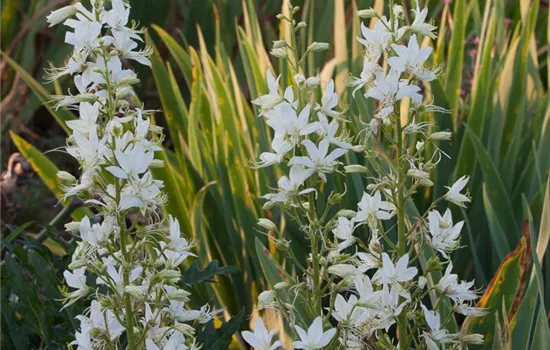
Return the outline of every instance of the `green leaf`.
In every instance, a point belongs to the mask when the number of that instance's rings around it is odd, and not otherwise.
[[[206,268],[202,269],[199,267],[199,263],[196,261],[185,271],[182,277],[183,282],[190,285],[207,281],[211,281],[216,275],[225,275],[233,273],[238,271],[236,266],[231,266],[219,267],[219,261],[215,260],[210,262]]]
[[[30,164],[34,170],[39,176],[49,189],[53,192],[57,199],[61,200],[63,196],[63,193],[59,187],[61,180],[57,177],[58,169],[51,161],[32,145],[14,133],[10,131],[10,135],[14,143],[20,152]],[[89,209],[84,207],[81,207],[70,213],[74,220],[79,221],[85,216],[90,216],[92,215]],[[62,201],[60,201],[65,206],[69,203]]]
[[[6,61],[21,77],[33,92],[39,99],[44,105],[50,113],[64,130],[68,134],[70,134],[70,130],[65,122],[76,119],[73,113],[67,110],[63,109],[55,110],[50,103],[52,99],[48,92],[28,73],[20,66],[3,52],[0,52],[2,56]]]
[[[465,10],[465,0],[457,0],[455,3],[453,13],[453,21],[454,25],[451,37],[451,41],[448,54],[448,59],[447,72],[445,82],[445,89],[451,110],[452,116],[452,120],[457,120],[458,109],[460,96],[460,91],[462,80],[462,75],[464,60],[464,47],[466,27],[468,20],[467,12]]]
[[[263,245],[257,237],[256,240],[256,253],[259,259],[265,277],[269,285],[273,288],[274,285],[280,282],[285,282],[292,286],[296,284],[296,282],[279,264],[271,255],[267,249]],[[300,291],[297,296],[289,293],[288,288],[274,290],[276,291],[277,297],[284,302],[292,304],[296,309],[296,313],[295,313],[297,324],[304,328],[308,327],[310,325],[314,318],[309,306],[305,298]]]
[[[228,322],[222,324],[220,328],[216,329],[214,326],[214,321],[209,322],[198,334],[198,339],[205,350],[223,350],[227,349],[231,343],[234,334],[240,329],[241,325],[245,319],[245,311],[243,307],[237,315],[232,317]]]
[[[487,197],[491,204],[491,208],[497,221],[502,229],[506,229],[505,236],[508,242],[508,246],[512,246],[519,236],[517,233],[518,226],[516,222],[515,215],[509,198],[508,193],[497,168],[477,135],[470,129],[466,126],[466,133],[470,136],[475,152],[478,161],[480,165],[484,177],[484,181],[486,185]]]
[[[482,317],[474,317],[468,316],[464,323],[463,328],[470,333],[478,333],[484,335],[485,339],[484,349],[491,349],[492,339],[495,329],[495,315],[503,309],[503,302],[505,310],[508,310],[508,315],[502,315],[507,320],[513,318],[519,306],[525,292],[527,280],[530,274],[532,258],[531,252],[529,231],[526,225],[522,237],[514,250],[505,257],[482,297],[476,306],[488,309],[489,315]]]

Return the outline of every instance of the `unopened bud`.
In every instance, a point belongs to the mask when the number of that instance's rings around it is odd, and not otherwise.
[[[277,15],[276,18],[280,20],[285,19],[285,16],[281,13]]]
[[[80,94],[75,96],[75,99],[79,102],[88,102],[92,103],[97,101],[98,99],[98,97],[96,95],[88,93],[84,93],[86,94]]]
[[[312,52],[328,50],[330,46],[328,43],[320,42],[322,43],[317,42],[313,42],[308,48],[308,51],[312,51]]]
[[[298,29],[307,27],[307,26],[306,22],[302,22],[304,21],[300,22],[296,25],[295,29],[298,30]]]
[[[82,267],[87,266],[87,261],[84,259],[79,259],[72,262],[68,265],[68,267],[70,270],[74,270]]]
[[[177,270],[162,270],[158,275],[159,278],[162,279],[168,279],[166,280],[176,279],[180,277],[181,277],[181,272]]]
[[[303,74],[299,73],[295,75],[294,78],[295,83],[299,86],[303,84],[305,80],[305,76]]]
[[[60,171],[56,173],[57,177],[64,181],[66,181],[72,183],[76,182],[77,180],[74,176],[69,173],[65,171]]]
[[[368,169],[361,165],[355,164],[353,165],[349,165],[344,167],[346,173],[368,173]]]
[[[283,48],[287,46],[287,42],[284,40],[277,40],[273,41],[273,48],[276,49]]]
[[[282,48],[275,48],[270,51],[270,54],[276,57],[282,58],[286,58],[288,57],[288,53],[286,49],[286,47]]]
[[[340,210],[337,214],[338,217],[343,217],[352,218],[356,216],[356,212],[355,212],[352,210],[346,209],[342,209],[344,210]]]
[[[357,153],[360,153],[365,151],[366,149],[367,148],[363,145],[354,145],[353,147],[352,145],[352,150]]]
[[[289,284],[286,282],[280,282],[274,285],[274,289],[278,290],[285,289],[289,287]]]
[[[143,288],[139,286],[128,285],[124,287],[124,292],[130,295],[135,298],[139,299],[144,297],[145,296],[145,292]]]
[[[368,8],[370,9],[361,10],[357,11],[357,15],[361,18],[367,19],[373,17],[378,17],[378,13],[372,8]]]
[[[119,81],[119,85],[134,85],[139,83],[140,81],[137,77],[132,75],[129,75],[123,78]]]
[[[168,293],[168,295],[169,299],[178,301],[183,302],[188,302],[189,300],[190,293],[182,289],[177,289],[173,291]]]
[[[293,14],[297,13],[300,9],[300,8],[299,6],[295,6],[294,8],[293,6],[292,13]]]
[[[258,221],[258,225],[268,230],[273,231],[277,231],[277,227],[271,220],[263,218],[260,218]]]
[[[440,131],[438,132],[436,132],[430,135],[429,138],[433,140],[450,140],[452,136],[452,132]]]
[[[308,88],[312,88],[318,86],[320,83],[320,76],[318,75],[314,77],[310,77],[306,79],[305,83]]]
[[[327,270],[327,273],[332,274],[345,279],[348,278],[354,277],[356,273],[356,269],[353,265],[345,264],[338,264],[330,266]]]

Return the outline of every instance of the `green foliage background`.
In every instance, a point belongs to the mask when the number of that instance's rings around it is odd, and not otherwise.
[[[474,200],[468,209],[454,211],[455,220],[466,220],[462,243],[467,247],[453,255],[453,263],[462,279],[475,279],[478,287],[490,287],[481,302],[492,312],[480,322],[466,320],[464,326],[484,333],[488,341],[484,348],[502,347],[542,349],[550,337],[546,315],[550,299],[550,261],[547,250],[550,231],[549,169],[550,165],[550,69],[548,3],[530,0],[455,0],[450,3],[429,1],[430,15],[441,29],[434,45],[433,64],[443,65],[442,78],[426,87],[426,93],[435,99],[435,103],[453,110],[453,115],[431,114],[427,120],[454,132],[452,143],[440,145],[452,160],[443,159],[438,167],[433,186],[409,204],[411,217],[419,214],[461,175],[471,174],[469,188]],[[133,17],[149,28],[148,41],[156,47],[152,72],[136,67],[142,81],[139,92],[148,107],[161,107],[156,123],[166,126],[169,136],[165,150],[158,155],[168,165],[154,174],[164,181],[171,200],[166,210],[180,219],[182,230],[198,241],[199,266],[215,260],[237,272],[212,275],[215,282],[196,285],[196,305],[207,302],[226,309],[229,315],[237,315],[243,307],[248,315],[253,311],[257,293],[284,278],[295,278],[293,268],[256,228],[257,218],[266,216],[259,196],[275,186],[279,169],[254,170],[247,167],[261,151],[269,149],[270,132],[249,101],[266,90],[264,74],[269,67],[282,75],[283,84],[290,82],[287,67],[270,59],[267,50],[272,40],[286,37],[275,18],[281,9],[282,1],[182,0],[132,0]],[[2,112],[3,150],[18,148],[53,192],[58,193],[53,167],[71,168],[59,156],[43,155],[22,138],[12,135],[13,144],[8,144],[8,129],[19,134],[39,119],[48,119],[52,142],[37,142],[43,151],[63,144],[63,121],[75,115],[41,108],[48,95],[71,88],[68,82],[58,85],[41,85],[41,73],[49,61],[58,66],[68,53],[63,42],[63,28],[46,29],[44,15],[55,1],[27,0],[2,0],[2,99],[13,93],[25,102]],[[72,328],[69,320],[80,306],[55,320],[50,319],[59,305],[55,295],[66,260],[57,249],[70,250],[70,240],[54,229],[63,220],[56,220],[37,236],[26,230],[5,229],[2,245],[2,347],[29,343],[21,348],[61,348]],[[349,107],[347,130],[354,136],[372,116],[375,106],[344,86],[350,73],[359,74],[362,64],[360,47],[354,38],[359,35],[359,22],[354,10],[371,7],[387,12],[383,1],[307,0],[294,2],[309,27],[299,39],[304,46],[314,41],[330,41],[332,49],[307,62],[307,75],[334,76],[342,96],[342,106]],[[327,192],[343,190],[346,183],[349,195],[340,206],[354,209],[366,184],[357,176],[327,182]],[[300,232],[276,212],[267,212],[267,216],[286,230],[298,258],[305,259]],[[395,155],[384,152],[388,145],[379,144],[383,162],[390,164]],[[8,300],[12,292],[27,297],[18,305]],[[27,331],[16,334],[10,326],[17,321]],[[350,161],[369,165],[370,160],[348,155]],[[29,91],[12,90],[17,81]],[[42,275],[36,263],[51,267]],[[37,289],[21,291],[32,283]],[[281,277],[279,263],[288,274]],[[439,274],[431,273],[434,284]],[[248,327],[244,318],[240,328]]]

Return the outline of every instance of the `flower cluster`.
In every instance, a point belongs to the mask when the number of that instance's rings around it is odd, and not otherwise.
[[[274,232],[276,246],[291,258],[302,276],[296,285],[280,284],[260,294],[258,309],[274,308],[295,330],[293,347],[299,349],[343,348],[350,349],[408,349],[413,342],[417,348],[439,349],[441,345],[461,346],[484,341],[482,336],[462,330],[452,333],[449,326],[455,314],[479,316],[485,312],[472,304],[479,297],[471,282],[460,281],[452,272],[451,253],[458,248],[463,222],[454,224],[449,208],[442,214],[435,209],[443,200],[463,207],[470,199],[462,193],[469,177],[461,177],[442,197],[435,200],[424,214],[414,217],[407,215],[405,204],[420,188],[433,186],[430,174],[444,154],[438,147],[439,142],[449,140],[452,133],[444,131],[433,132],[434,126],[420,121],[425,113],[447,111],[424,100],[421,85],[437,79],[440,68],[427,65],[432,47],[420,47],[419,36],[435,37],[434,26],[425,22],[428,9],[415,8],[413,24],[404,26],[403,7],[390,6],[391,18],[378,15],[373,9],[358,11],[361,17],[376,17],[378,22],[370,29],[362,23],[360,41],[365,50],[363,70],[358,78],[352,78],[349,84],[354,94],[364,90],[364,98],[376,100],[377,112],[360,135],[368,135],[356,144],[341,131],[345,122],[344,111],[338,109],[339,98],[334,89],[334,81],[326,82],[320,104],[314,101],[320,85],[319,77],[303,77],[302,66],[307,55],[327,45],[313,43],[300,58],[296,40],[275,42],[272,54],[289,62],[295,81],[280,94],[279,81],[268,69],[266,74],[269,92],[253,101],[273,131],[272,152],[261,153],[257,167],[280,165],[289,172],[280,178],[276,192],[265,194],[266,208],[278,207],[298,225],[310,243],[311,251],[305,267],[293,254],[284,235],[272,221],[261,219],[259,225]],[[331,210],[342,201],[345,193],[323,194],[325,184],[344,170],[365,175],[368,183],[356,210],[345,209]],[[273,341],[274,331],[268,332],[261,320],[256,320],[256,333],[243,333],[244,339],[255,348],[272,350],[282,345]],[[371,145],[371,139],[378,138],[395,149],[396,158],[386,164]],[[288,14],[277,17],[289,23],[292,35],[305,26],[303,22],[296,24],[293,16],[299,9],[291,6]],[[353,151],[363,155],[369,167],[358,164],[344,164],[346,154]],[[400,116],[400,107],[403,100],[411,101],[408,116]],[[445,264],[446,270],[440,281],[434,281],[429,274],[442,269]],[[295,295],[290,302],[280,297],[280,289]],[[305,309],[296,307],[291,301],[305,297]],[[419,270],[421,261],[428,250],[433,257]],[[444,320],[440,314],[441,306],[453,311]],[[368,232],[368,242],[358,239],[357,231]],[[300,324],[298,320],[310,320],[312,325]]]
[[[133,22],[129,25],[130,6],[122,0],[92,0],[90,10],[79,3],[52,12],[47,18],[51,26],[62,23],[69,28],[65,41],[74,47],[65,67],[49,69],[47,76],[51,81],[65,75],[73,76],[78,94],[55,97],[56,108],[64,107],[79,111],[79,119],[66,122],[72,132],[67,141],[66,152],[78,161],[82,174],[78,180],[67,172],[59,172],[66,198],[76,196],[88,203],[95,215],[67,224],[67,230],[80,239],[68,270],[64,274],[68,288],[65,293],[67,306],[82,298],[92,298],[90,307],[85,314],[77,317],[80,322],[80,329],[72,343],[79,349],[188,349],[197,348],[192,322],[205,323],[211,319],[212,313],[207,306],[199,310],[186,309],[190,294],[181,288],[179,267],[183,261],[194,255],[191,251],[193,244],[182,235],[178,221],[172,217],[165,218],[161,210],[167,199],[162,182],[152,177],[151,168],[164,166],[155,156],[155,152],[160,150],[163,139],[162,129],[152,124],[150,118],[151,112],[136,104],[137,98],[132,87],[140,82],[134,71],[123,68],[123,60],[133,60],[148,67],[151,49],[143,45],[140,31]]]

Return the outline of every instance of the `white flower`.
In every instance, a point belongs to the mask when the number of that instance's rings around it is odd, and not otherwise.
[[[393,284],[407,282],[412,280],[416,275],[418,271],[416,267],[408,267],[409,258],[408,254],[403,255],[398,261],[396,265],[394,265],[390,258],[388,254],[384,252],[382,255],[382,267],[376,272],[375,279],[379,280],[383,284]]]
[[[278,340],[272,344],[272,338],[277,332],[273,330],[268,332],[268,331],[260,317],[257,317],[255,323],[254,332],[247,331],[243,331],[241,334],[245,341],[249,344],[255,349],[262,350],[273,350],[283,346]]]
[[[374,291],[373,286],[370,279],[367,275],[363,274],[357,274],[354,281],[354,285],[356,290],[359,295],[359,302],[363,305],[372,306],[377,304],[381,299],[382,291]]]
[[[260,311],[267,308],[274,308],[275,304],[274,303],[276,297],[276,293],[272,290],[267,290],[269,291],[264,291],[259,294],[258,299],[258,304],[257,306],[259,311]]]
[[[328,267],[327,272],[330,274],[332,274],[347,280],[347,279],[351,279],[356,275],[357,271],[356,267],[352,265],[348,264],[335,264]]]
[[[150,172],[146,172],[143,176],[136,180],[131,181],[122,189],[121,198],[118,209],[122,211],[131,208],[139,208],[142,210],[149,208],[155,208],[166,203],[166,195],[161,190],[163,187],[163,182],[159,180],[155,180]]]
[[[368,193],[364,192],[361,200],[358,204],[359,211],[357,213],[353,221],[363,223],[367,222],[369,226],[373,231],[377,231],[377,220],[389,220],[393,216],[396,209],[392,203],[386,201],[382,201],[380,192],[376,191],[373,196],[369,195]]]
[[[416,9],[412,10],[415,14],[415,18],[413,22],[410,27],[411,31],[418,34],[427,36],[433,39],[436,39],[436,34],[432,32],[437,28],[429,23],[424,23],[426,19],[428,12],[427,8],[420,10],[419,5],[417,0]]]
[[[377,327],[379,329],[384,329],[387,331],[395,322],[395,318],[400,315],[406,305],[408,304],[409,300],[405,300],[400,303],[400,291],[396,288],[391,288],[387,285],[383,285],[381,292],[380,301],[380,307],[378,310],[379,323]]]
[[[422,310],[427,323],[430,329],[429,333],[424,332],[422,336],[424,338],[429,349],[440,349],[434,342],[438,342],[443,344],[448,343],[455,343],[455,335],[448,334],[446,329],[441,329],[441,325],[440,316],[437,312],[428,310],[422,303],[421,305]]]
[[[119,323],[113,312],[110,309],[102,310],[98,302],[93,300],[90,307],[90,314],[89,318],[81,315],[76,317],[81,323],[81,329],[83,333],[86,330],[90,331],[93,329],[99,330],[105,337],[107,334],[112,342],[119,337],[125,329],[123,325]]]
[[[325,174],[333,172],[336,166],[342,163],[335,160],[346,154],[348,150],[340,148],[336,149],[329,154],[328,152],[330,141],[326,139],[321,140],[318,147],[313,142],[307,139],[302,142],[308,153],[309,157],[301,156],[293,157],[289,162],[289,166],[297,165],[301,165],[313,170],[318,173],[318,174],[325,183],[327,179]]]
[[[438,211],[431,211],[428,213],[430,240],[432,247],[438,251],[447,259],[450,259],[448,254],[457,248],[459,244],[460,233],[464,223],[464,221],[462,221],[453,226],[451,210],[447,209],[443,217]]]
[[[361,31],[364,38],[357,38],[359,42],[365,46],[367,51],[367,56],[374,61],[377,61],[381,54],[385,51],[389,44],[391,40],[391,34],[384,25],[382,21],[378,21],[375,26],[373,30],[370,29],[361,22]]]
[[[361,73],[359,78],[353,78],[349,85],[350,86],[355,88],[352,93],[353,96],[356,91],[362,88],[373,80],[375,76],[374,73],[381,71],[381,67],[377,64],[376,60],[370,59],[367,57],[365,57],[363,63],[363,69]]]
[[[399,80],[399,72],[393,69],[391,69],[389,73],[385,76],[383,72],[376,72],[375,75],[376,76],[373,87],[369,88],[365,96],[373,98],[381,102],[379,117],[384,120],[394,111],[394,104],[403,98],[410,97],[412,101],[418,104],[422,103],[422,95],[419,94],[420,88],[415,85],[409,85],[409,80]]]
[[[74,5],[70,5],[61,8],[57,10],[53,11],[46,17],[50,27],[54,26],[64,21],[68,18],[71,17],[77,13],[77,9]]]
[[[93,328],[89,322],[82,322],[80,326],[80,331],[75,332],[75,340],[70,343],[70,345],[76,345],[78,350],[94,350],[94,348],[90,332]],[[85,319],[84,316],[77,316],[76,318],[80,317]]]
[[[345,217],[339,217],[337,225],[332,231],[337,238],[342,241],[339,246],[340,250],[345,248],[353,244],[353,238],[354,240],[353,233],[355,228],[354,223]]]
[[[293,345],[295,349],[304,349],[309,350],[320,349],[328,345],[334,336],[336,332],[335,328],[330,329],[324,332],[321,317],[317,317],[308,329],[307,334],[304,329],[297,325],[294,326],[300,338],[300,341],[295,341]]]
[[[74,29],[74,32],[66,32],[65,42],[74,46],[78,50],[84,50],[89,53],[95,48],[99,46],[98,40],[103,26],[98,22],[87,19],[82,14],[78,13],[77,15],[77,19],[69,19],[64,22],[64,24]]]
[[[86,284],[86,277],[85,273],[86,271],[86,267],[80,267],[82,268],[75,269],[72,273],[68,270],[64,271],[63,275],[65,278],[66,284],[70,287],[77,290],[71,293],[71,297],[75,297],[79,298],[85,296],[88,292],[89,288]]]
[[[116,225],[116,218],[110,217],[105,218],[101,224],[97,223],[92,226],[89,219],[87,216],[81,220],[79,229],[82,240],[87,243],[95,247],[99,247],[107,240],[110,235],[114,233],[118,233],[119,229]]]
[[[266,76],[268,89],[268,93],[259,97],[252,101],[253,104],[260,106],[261,110],[265,111],[270,110],[276,107],[280,103],[284,101],[283,96],[280,95],[279,90],[279,83],[280,75],[276,80],[269,68],[266,72]]]
[[[325,91],[321,101],[321,105],[316,105],[316,109],[322,113],[327,116],[334,117],[338,117],[342,115],[342,112],[335,111],[334,108],[337,107],[339,99],[337,94],[334,89],[334,82],[332,79],[325,88]]]
[[[473,306],[471,306],[467,303],[461,303],[453,306],[453,311],[460,314],[467,316],[479,317],[487,315],[488,311],[486,309]]]
[[[103,160],[103,157],[109,155],[110,151],[107,147],[105,138],[99,139],[95,129],[91,129],[88,136],[86,136],[78,131],[73,132],[74,145],[66,148],[68,153],[79,161],[85,170],[96,165]]]
[[[335,118],[329,123],[326,116],[320,112],[318,112],[317,115],[319,119],[319,126],[317,132],[321,137],[327,139],[330,143],[335,145],[338,147],[345,149],[351,149],[352,145],[347,142],[343,141],[342,138],[335,136],[339,128],[339,123]]]
[[[444,199],[455,204],[459,206],[464,207],[466,202],[470,202],[470,199],[465,195],[460,193],[465,187],[469,180],[469,176],[463,176],[457,180],[451,187],[445,186],[449,191],[444,195]]]
[[[291,103],[284,102],[277,108],[278,115],[270,117],[267,121],[267,124],[274,129],[277,136],[280,137],[287,137],[293,147],[299,143],[301,136],[306,136],[316,131],[319,126],[318,122],[309,123],[309,119],[311,110],[311,106],[309,104],[305,106],[298,116]]]
[[[283,176],[278,182],[279,193],[273,194],[267,194],[262,197],[271,202],[284,202],[298,196],[310,193],[316,190],[313,188],[309,188],[302,190],[298,190],[304,183],[306,179],[312,175],[314,171],[303,166],[299,165],[293,165],[290,170],[289,177]]]
[[[76,120],[67,121],[67,126],[73,130],[77,130],[84,135],[88,135],[92,129],[98,128],[96,124],[99,113],[100,104],[98,103],[91,104],[86,102],[80,104],[79,112],[80,118]]]
[[[137,179],[142,174],[147,171],[154,158],[154,152],[147,150],[139,145],[127,148],[124,152],[118,149],[114,153],[119,166],[111,166],[107,167],[107,170],[116,177],[120,179],[125,179],[132,178]]]
[[[423,66],[424,61],[426,61],[432,52],[432,48],[428,46],[420,49],[418,44],[416,35],[412,35],[407,46],[392,44],[392,48],[394,49],[398,56],[396,56],[389,58],[388,62],[391,68],[401,73],[408,72],[416,76],[419,80],[430,81],[437,79],[434,71],[427,70]]]
[[[476,291],[470,289],[474,286],[474,281],[468,282],[463,281],[459,282],[457,274],[451,274],[453,265],[450,260],[449,263],[444,274],[436,286],[436,289],[457,303],[462,303],[465,301],[470,301],[474,300],[478,298]]]
[[[134,34],[115,30],[112,30],[113,38],[113,44],[117,50],[121,53],[121,57],[129,59],[134,60],[142,64],[150,67],[151,64],[148,58],[152,52],[150,48],[146,48],[145,50],[133,51],[137,48],[138,44],[133,40]]]

